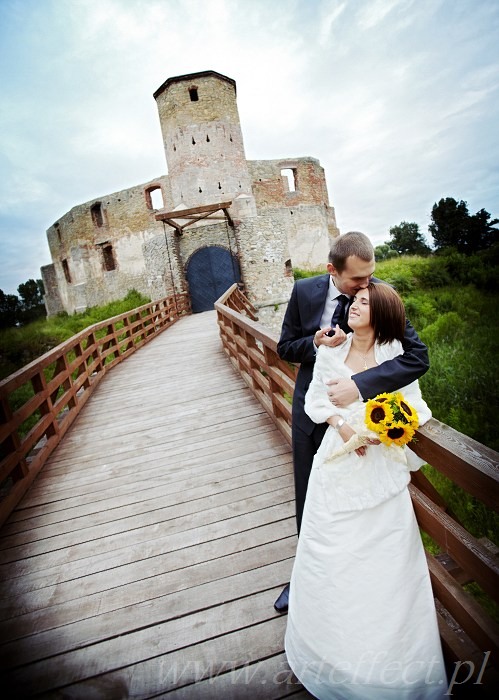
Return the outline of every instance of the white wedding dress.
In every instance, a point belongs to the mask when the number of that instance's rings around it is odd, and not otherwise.
[[[344,444],[336,429],[329,427],[314,460],[308,487],[302,524],[291,581],[285,648],[290,667],[307,690],[320,700],[432,700],[445,697],[447,683],[430,580],[425,555],[407,486],[411,472],[423,463],[408,447],[367,446],[366,456],[360,457],[354,452],[339,454]],[[305,410],[316,423],[323,423],[330,415],[339,414],[350,424],[365,433],[365,405],[359,400],[345,409],[332,408],[324,382],[335,377],[351,377],[351,371],[344,363],[352,342],[352,335],[338,348],[319,347],[313,379],[306,397]],[[417,410],[421,425],[431,417],[431,412],[422,398],[418,382],[399,389],[409,403]],[[374,348],[378,364],[403,352],[401,344],[396,342]]]

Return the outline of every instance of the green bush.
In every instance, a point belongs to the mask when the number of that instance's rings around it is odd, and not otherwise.
[[[427,346],[435,346],[436,342],[447,343],[451,343],[463,336],[466,328],[466,322],[454,311],[450,311],[438,317],[436,321],[428,325],[421,331],[420,336]]]
[[[407,316],[410,320],[413,326],[418,329],[423,328],[434,321],[438,315],[438,311],[433,298],[426,292],[419,291],[408,296],[401,294],[404,301]]]

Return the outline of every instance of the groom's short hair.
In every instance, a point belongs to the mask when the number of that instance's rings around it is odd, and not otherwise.
[[[331,247],[328,258],[330,263],[332,263],[338,272],[342,272],[346,264],[347,258],[351,256],[355,256],[367,262],[371,261],[375,258],[373,245],[370,240],[364,233],[355,231],[350,231],[336,238]]]
[[[382,282],[370,282],[368,286],[369,295],[370,323],[374,331],[376,341],[381,345],[396,339],[402,342],[404,338],[406,325],[406,317],[404,304],[401,298],[394,288],[387,284]]]

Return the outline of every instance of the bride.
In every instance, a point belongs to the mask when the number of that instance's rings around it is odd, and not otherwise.
[[[401,299],[392,287],[382,283],[370,283],[367,289],[359,290],[349,311],[349,327],[354,331],[347,336],[337,328],[338,344],[334,347],[319,345],[313,376],[305,401],[305,410],[316,423],[330,423],[315,458],[308,486],[304,514],[291,581],[285,648],[289,665],[302,684],[320,700],[432,700],[445,696],[447,684],[433,597],[425,555],[408,490],[411,470],[418,469],[423,462],[409,448],[382,444],[365,425],[366,406],[360,399],[342,409],[330,404],[325,381],[337,377],[347,377],[403,353],[402,344],[406,315]],[[399,388],[405,399],[417,412],[420,425],[430,419],[431,412],[422,398],[418,382]]]

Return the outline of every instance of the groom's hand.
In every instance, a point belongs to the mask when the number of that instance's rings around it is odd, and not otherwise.
[[[333,379],[326,382],[328,397],[332,404],[339,407],[346,407],[354,401],[359,398],[359,391],[357,386],[353,380],[345,378]]]
[[[326,345],[331,347],[335,347],[343,343],[347,336],[344,331],[340,329],[339,325],[336,325],[336,328],[327,327],[320,329],[315,333],[314,338],[314,344],[317,348],[320,345]],[[333,330],[333,335],[331,336],[327,335]]]

